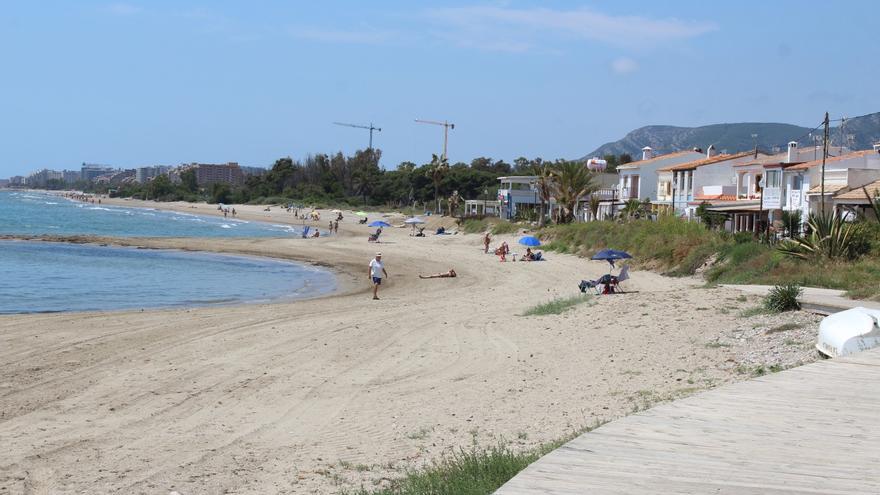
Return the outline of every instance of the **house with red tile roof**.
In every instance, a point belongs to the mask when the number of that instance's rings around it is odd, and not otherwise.
[[[751,151],[732,154],[714,154],[714,148],[710,146],[706,155],[697,160],[665,167],[658,169],[658,199],[655,203],[659,209],[673,210],[678,215],[692,218],[700,204],[736,200],[736,187],[734,167],[740,164],[755,160],[758,156],[767,156],[761,152]]]
[[[601,213],[598,218],[604,218],[615,215],[619,208],[628,201],[634,199],[642,201],[646,199],[653,203],[657,201],[658,192],[657,175],[657,169],[701,159],[705,156],[702,152],[697,150],[679,151],[656,156],[651,148],[646,146],[643,150],[642,160],[621,165],[617,167],[619,181],[617,187],[618,196],[611,201],[602,201],[600,205]]]

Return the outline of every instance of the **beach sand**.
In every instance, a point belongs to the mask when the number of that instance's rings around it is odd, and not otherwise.
[[[623,295],[596,297],[559,315],[528,317],[518,315],[538,303],[577,294],[578,281],[607,273],[607,264],[549,252],[547,262],[505,263],[482,251],[480,235],[410,237],[408,228],[386,228],[380,245],[365,241],[372,229],[356,224],[357,218],[347,211],[338,236],[315,239],[90,239],[157,248],[177,248],[251,254],[314,262],[333,267],[339,275],[340,293],[329,297],[284,303],[188,309],[2,316],[0,325],[0,493],[337,493],[343,488],[379,486],[456,448],[505,442],[520,450],[650,405],[749,376],[757,367],[810,361],[818,317],[804,314],[740,316],[758,302],[730,289],[707,288],[698,279],[666,277],[635,269]],[[390,277],[382,286],[379,301],[371,300],[367,263],[381,249]],[[284,210],[236,206],[242,219],[295,223]],[[459,278],[420,280],[418,274],[444,271],[453,267]],[[164,206],[208,215],[216,206],[177,204]],[[121,205],[157,207],[152,203],[113,200]],[[792,320],[799,328],[767,333]],[[499,236],[494,243],[506,239],[517,253],[515,236]],[[315,225],[326,228],[327,213]],[[395,225],[404,217],[386,217]]]

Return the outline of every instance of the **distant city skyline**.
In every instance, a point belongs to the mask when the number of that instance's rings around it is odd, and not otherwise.
[[[6,71],[0,82],[0,179],[44,169],[77,169],[83,161],[125,168],[200,162],[267,167],[284,155],[299,159],[313,153],[350,153],[368,146],[367,130],[335,126],[333,121],[377,125],[373,146],[383,151],[382,166],[394,169],[402,160],[423,163],[442,150],[443,128],[416,124],[415,119],[447,120],[457,125],[449,134],[449,160],[455,162],[485,156],[510,162],[517,157],[576,158],[641,126],[656,124],[688,126],[730,122],[779,122],[814,127],[827,109],[836,118],[880,111],[875,80],[874,2],[733,2],[708,4],[687,0],[665,5],[647,1],[605,2],[524,1],[417,3],[395,1],[300,4],[279,1],[194,3],[189,1],[37,2],[7,1],[0,17],[0,43]]]

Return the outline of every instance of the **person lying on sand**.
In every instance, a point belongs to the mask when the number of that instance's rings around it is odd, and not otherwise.
[[[454,269],[450,268],[448,272],[438,273],[437,274],[425,275],[420,274],[419,277],[420,279],[443,278],[453,278],[458,277]]]

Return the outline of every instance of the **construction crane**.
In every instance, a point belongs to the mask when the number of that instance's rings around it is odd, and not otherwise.
[[[372,150],[373,135],[373,131],[381,132],[382,129],[374,126],[372,122],[368,126],[355,124],[337,122],[333,122],[334,125],[344,126],[349,127],[369,130],[369,149]]]
[[[428,124],[442,126],[444,127],[444,136],[443,151],[442,156],[444,159],[447,158],[447,154],[448,132],[449,129],[454,129],[455,125],[446,121],[441,122],[437,121],[419,119],[415,119],[415,122],[418,123]]]

